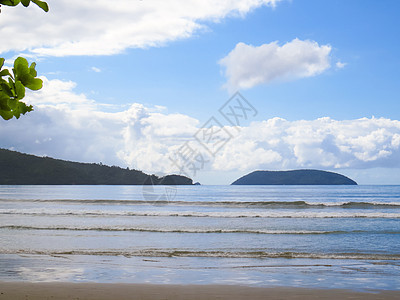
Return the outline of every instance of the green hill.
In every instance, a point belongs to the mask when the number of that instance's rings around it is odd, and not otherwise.
[[[8,150],[4,149],[0,149],[0,184],[3,185],[140,185],[144,184],[165,185],[192,185],[192,179],[178,175],[169,175],[162,177],[158,177],[154,175],[148,175],[140,171],[125,169],[115,166],[108,166],[100,164],[90,163],[82,163],[67,161],[45,157],[39,157]]]
[[[357,183],[346,176],[336,173],[317,170],[294,170],[290,171],[255,171],[240,178],[231,184],[233,185],[357,185]]]

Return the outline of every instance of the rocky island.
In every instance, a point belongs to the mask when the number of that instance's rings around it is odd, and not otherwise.
[[[255,171],[240,178],[233,182],[232,185],[358,185],[355,181],[343,175],[337,173],[325,171],[306,169],[304,170],[278,171]]]

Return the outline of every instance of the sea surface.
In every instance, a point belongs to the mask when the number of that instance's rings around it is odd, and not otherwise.
[[[284,286],[318,288],[342,288],[358,290],[400,290],[400,186],[142,186],[0,186],[0,281],[54,281],[188,284],[227,284],[257,286]]]

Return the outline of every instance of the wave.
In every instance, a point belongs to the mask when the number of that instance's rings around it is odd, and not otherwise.
[[[0,209],[0,214],[7,215],[47,216],[55,216],[98,217],[170,217],[219,218],[383,218],[400,219],[400,213],[374,212],[332,212],[298,211],[233,211],[210,212],[192,211],[114,211],[109,211],[71,210],[37,210],[37,211],[29,209]]]
[[[107,199],[101,200],[90,199],[86,200],[78,199],[36,199],[32,200],[22,199],[16,200],[0,199],[0,202],[6,202],[19,203],[24,202],[35,203],[54,203],[77,204],[90,204],[113,205],[141,205],[164,206],[201,206],[220,207],[257,208],[266,208],[270,209],[275,208],[333,208],[342,208],[373,209],[391,209],[400,209],[400,202],[389,202],[385,203],[381,202],[353,202],[355,201],[347,202],[309,202],[301,200],[297,201],[167,201],[125,200],[111,200]]]
[[[71,226],[34,226],[12,225],[0,226],[0,229],[21,230],[50,230],[73,231],[113,231],[118,232],[122,231],[139,232],[174,233],[232,233],[255,234],[262,234],[279,235],[283,234],[294,235],[315,235],[338,234],[357,234],[361,233],[376,234],[400,234],[400,231],[368,231],[362,230],[340,231],[341,230],[333,231],[301,230],[268,230],[246,229],[202,229],[194,228],[176,229],[154,228],[126,227],[122,226],[103,226],[99,227]]]
[[[44,250],[34,250],[30,249],[18,250],[6,250],[0,249],[0,254],[48,255],[51,256],[76,255],[110,256],[141,257],[198,257],[221,258],[275,258],[296,259],[300,258],[309,259],[333,259],[366,260],[400,260],[400,255],[398,254],[355,253],[317,253],[295,252],[279,252],[257,251],[244,251],[202,250],[172,249],[151,249],[129,250],[112,249],[108,250],[68,250],[64,251]]]

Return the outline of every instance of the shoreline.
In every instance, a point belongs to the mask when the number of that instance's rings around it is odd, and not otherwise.
[[[331,289],[317,289],[285,287],[255,287],[232,285],[178,285],[107,283],[83,283],[61,282],[0,282],[0,300],[16,300],[20,299],[29,300],[49,299],[68,300],[72,299],[89,300],[128,299],[132,300],[139,299],[144,300],[195,299],[199,300],[214,299],[233,299],[231,300],[250,299],[254,300],[263,299],[333,299],[358,299],[362,300],[377,299],[400,299],[400,291],[392,291],[386,290],[366,292],[361,292],[349,290]]]

